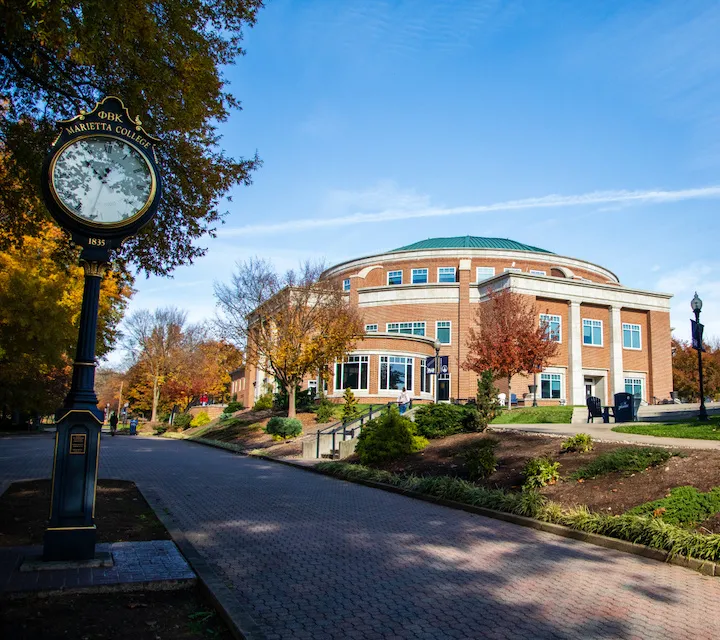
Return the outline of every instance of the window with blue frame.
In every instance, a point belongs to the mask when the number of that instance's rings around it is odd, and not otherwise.
[[[439,267],[438,270],[438,282],[445,283],[452,283],[456,282],[456,271],[455,267]]]
[[[351,287],[350,280],[351,279],[344,279],[343,282],[343,291],[348,292],[349,292]]]
[[[387,279],[388,285],[398,285],[402,284],[402,270],[397,270],[395,271],[389,271],[387,275],[388,277]]]
[[[558,315],[540,314],[540,326],[545,328],[546,334],[551,341],[561,342],[561,317]]]
[[[637,324],[622,323],[623,339],[623,347],[627,349],[641,349],[641,327]]]
[[[424,284],[428,282],[428,268],[420,268],[418,269],[412,269],[412,284]]]
[[[591,346],[603,346],[603,339],[602,335],[603,331],[603,324],[601,320],[583,319],[583,344]]]
[[[423,320],[422,322],[409,322],[387,323],[386,330],[389,333],[407,334],[423,336],[425,335],[425,330],[426,324]]]
[[[451,344],[451,321],[436,321],[436,337],[438,341],[442,344]]]
[[[541,399],[560,399],[562,396],[562,374],[546,373],[541,373]]]

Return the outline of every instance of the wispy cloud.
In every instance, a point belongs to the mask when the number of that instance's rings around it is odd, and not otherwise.
[[[226,228],[219,231],[219,235],[226,237],[233,237],[356,225],[402,220],[539,209],[572,207],[607,204],[624,205],[646,203],[661,203],[713,198],[720,198],[720,185],[678,190],[630,190],[601,191],[567,196],[554,194],[541,197],[506,201],[482,205],[475,205],[455,207],[434,207],[426,206],[428,199],[424,196],[414,196],[384,209],[371,212],[361,212],[325,217],[288,220],[276,223],[248,225],[236,228]]]

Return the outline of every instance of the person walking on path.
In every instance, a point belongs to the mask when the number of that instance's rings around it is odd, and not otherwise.
[[[118,422],[118,418],[114,410],[111,414],[109,422],[110,422],[110,428],[111,436],[114,436],[116,431]]]
[[[410,398],[405,387],[403,387],[401,392],[398,398],[398,404],[400,415],[404,414],[410,401]]]

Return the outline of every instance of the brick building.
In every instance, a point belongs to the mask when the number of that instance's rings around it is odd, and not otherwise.
[[[364,317],[365,335],[343,362],[335,364],[328,386],[328,396],[340,398],[348,385],[363,402],[394,400],[405,385],[413,397],[428,400],[435,398],[435,376],[426,375],[425,359],[435,354],[435,339],[441,343],[440,356],[448,356],[449,371],[438,378],[440,400],[475,396],[477,375],[460,368],[466,358],[468,330],[474,321],[475,309],[487,299],[487,289],[507,288],[528,298],[538,309],[538,323],[544,323],[559,346],[558,354],[538,377],[538,403],[543,404],[584,404],[587,395],[599,396],[605,405],[616,391],[630,391],[648,402],[669,397],[672,387],[669,295],[623,287],[614,273],[604,267],[506,239],[467,236],[429,239],[382,254],[355,259],[330,267],[322,276],[344,288],[350,303],[358,306]],[[247,404],[251,404],[268,381],[266,373],[250,365],[233,384]],[[533,380],[517,375],[512,382],[513,391],[522,399]],[[307,385],[316,386],[317,380],[308,380]]]

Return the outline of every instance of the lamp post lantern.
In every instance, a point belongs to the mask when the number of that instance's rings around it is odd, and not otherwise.
[[[439,393],[440,371],[440,358],[439,354],[442,343],[437,338],[434,342],[435,356],[435,404],[439,403]]]
[[[702,307],[702,302],[696,291],[691,303],[691,307],[695,316],[695,322],[693,326],[693,341],[698,353],[699,386],[700,400],[700,407],[698,417],[699,421],[708,421],[708,416],[705,405],[702,364],[702,347],[703,327],[700,323],[700,314]]]
[[[90,111],[58,124],[60,132],[43,164],[41,176],[42,193],[46,206],[57,223],[70,234],[73,242],[82,248],[80,258],[85,277],[77,346],[70,390],[56,416],[56,434],[53,466],[50,520],[44,538],[43,559],[47,561],[90,560],[95,556],[96,529],[94,521],[95,494],[103,413],[94,390],[95,372],[95,350],[101,280],[109,266],[111,251],[118,248],[124,240],[138,232],[155,215],[161,194],[161,182],[154,146],[157,141],[144,130],[138,117],[132,118],[120,99],[107,96]]]

